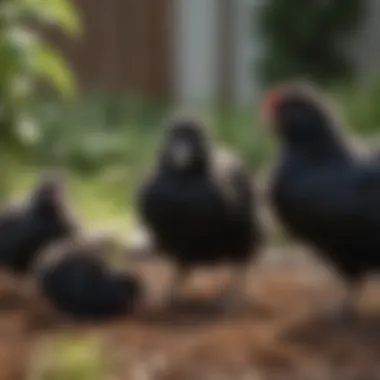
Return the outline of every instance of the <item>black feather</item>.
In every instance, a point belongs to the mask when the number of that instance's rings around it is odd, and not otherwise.
[[[375,160],[360,160],[345,144],[327,110],[303,94],[292,93],[285,97],[275,111],[275,119],[276,129],[280,136],[282,152],[277,169],[274,175],[271,196],[275,210],[283,224],[300,239],[310,244],[326,259],[333,264],[338,273],[349,282],[359,281],[366,272],[380,269],[380,234],[380,163]]]
[[[5,210],[0,216],[0,265],[18,274],[22,274],[28,271],[41,250],[54,241],[61,238],[68,236],[76,231],[75,223],[67,216],[62,202],[58,198],[55,198],[58,184],[48,180],[40,184],[27,204]]]
[[[133,311],[136,304],[140,299],[142,291],[139,281],[130,274],[112,271],[106,264],[105,259],[108,252],[94,240],[88,242],[83,240],[67,243],[63,242],[45,252],[43,258],[36,267],[36,275],[41,293],[62,314],[79,320],[94,321],[99,321],[117,317]]]
[[[142,186],[139,193],[139,210],[143,221],[152,234],[158,249],[164,252],[174,261],[182,266],[211,265],[220,262],[245,263],[255,251],[259,238],[259,227],[255,211],[255,200],[254,187],[249,174],[239,160],[231,155],[223,155],[220,151],[212,147],[202,125],[191,120],[180,120],[170,128],[165,140],[163,150],[158,160],[158,165]],[[171,154],[173,147],[178,141],[188,145],[191,150],[191,158],[186,166],[178,166]]]

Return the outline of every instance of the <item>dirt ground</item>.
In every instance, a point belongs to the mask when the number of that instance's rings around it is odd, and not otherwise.
[[[149,291],[150,301],[158,303],[149,311],[101,326],[67,326],[41,300],[21,301],[6,295],[11,287],[4,279],[0,284],[0,380],[85,380],[89,379],[130,380],[208,380],[216,379],[269,380],[371,380],[380,379],[380,282],[370,281],[358,303],[359,316],[356,320],[338,322],[323,316],[325,310],[337,304],[342,297],[342,287],[337,279],[297,247],[271,248],[250,270],[244,310],[233,316],[223,316],[204,306],[207,299],[223,289],[222,276],[195,274],[184,297],[190,297],[186,310],[165,310],[158,301],[165,291],[171,272],[162,262],[141,263],[133,267],[142,275]],[[48,374],[49,358],[53,353],[53,344],[69,335],[76,342],[97,342],[99,351],[93,358],[93,374],[85,372],[71,376],[57,373]],[[58,359],[64,363],[66,354],[61,351]]]

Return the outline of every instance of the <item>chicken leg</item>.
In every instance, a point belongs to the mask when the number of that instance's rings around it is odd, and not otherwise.
[[[217,306],[221,311],[225,315],[231,315],[242,309],[244,304],[244,294],[246,286],[247,280],[247,276],[248,272],[246,264],[235,264],[231,269],[231,275],[229,283],[227,288],[225,292],[217,300]]]

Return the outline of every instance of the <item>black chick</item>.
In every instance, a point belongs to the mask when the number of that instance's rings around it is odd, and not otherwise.
[[[227,312],[236,308],[245,278],[247,263],[255,252],[259,239],[259,224],[256,217],[254,188],[250,175],[238,159],[212,147],[204,127],[199,121],[183,118],[173,122],[167,132],[162,151],[157,159],[157,165],[142,186],[139,193],[139,209],[141,217],[152,237],[158,250],[165,253],[177,266],[177,275],[172,284],[170,295],[170,302],[175,299],[177,289],[191,269],[197,266],[212,266],[224,262],[232,264],[236,275],[227,292],[221,299],[222,306]]]
[[[139,305],[142,295],[142,287],[138,279],[127,273],[119,272],[110,269],[105,261],[109,250],[113,248],[107,241],[100,238],[92,238],[79,237],[75,239],[61,242],[45,251],[35,266],[35,276],[37,280],[37,289],[54,308],[60,313],[71,320],[97,322],[115,318],[133,312]]]
[[[65,198],[63,192],[63,186],[58,179],[49,177],[43,180],[37,187],[29,200],[23,205],[3,211],[0,215],[0,265],[18,275],[23,275],[27,273],[40,251],[48,245],[56,240],[69,236],[76,232],[76,224],[71,216],[69,216]]]
[[[273,178],[271,197],[274,209],[281,221],[297,237],[311,246],[325,259],[332,264],[346,282],[348,292],[343,304],[343,308],[339,308],[339,316],[347,316],[352,314],[353,290],[357,290],[366,273],[380,269],[380,211],[380,162],[375,160],[359,160],[345,142],[338,130],[338,124],[316,93],[305,87],[285,86],[269,94],[265,104],[265,114],[271,120],[275,132],[280,141],[281,154]]]

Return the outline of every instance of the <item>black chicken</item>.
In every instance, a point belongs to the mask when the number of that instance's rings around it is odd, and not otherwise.
[[[359,290],[359,285],[367,272],[380,269],[380,162],[375,160],[359,160],[340,134],[336,122],[316,92],[298,85],[283,87],[270,93],[264,103],[264,112],[271,122],[280,142],[281,154],[271,189],[271,197],[274,208],[280,219],[291,232],[315,249],[332,264],[348,285],[343,308],[339,308],[340,316],[352,314],[353,290]]]
[[[35,274],[37,281],[37,289],[59,313],[71,320],[96,322],[118,317],[134,311],[140,303],[142,295],[142,287],[138,279],[127,273],[113,271],[108,266],[105,260],[112,247],[107,240],[99,238],[87,238],[78,236],[78,238],[60,242],[54,246],[47,249],[38,260],[35,267]]]
[[[49,177],[40,183],[26,204],[3,211],[0,215],[0,265],[9,270],[15,274],[22,275],[27,273],[40,251],[48,245],[56,240],[70,235],[76,232],[76,224],[68,213],[63,193],[63,185],[55,178]]]
[[[220,151],[212,148],[206,132],[200,122],[190,119],[182,118],[173,122],[166,135],[162,151],[157,160],[157,166],[142,186],[139,193],[139,209],[143,221],[150,232],[159,251],[164,252],[177,266],[177,275],[172,285],[170,301],[174,301],[177,288],[194,266],[210,266],[225,262],[231,264],[235,269],[236,278],[232,281],[226,294],[222,296],[222,307],[227,311],[235,309],[239,302],[238,296],[242,289],[242,284],[248,261],[254,253],[259,239],[259,227],[255,212],[255,198],[252,180],[241,162],[231,155],[224,154]]]

